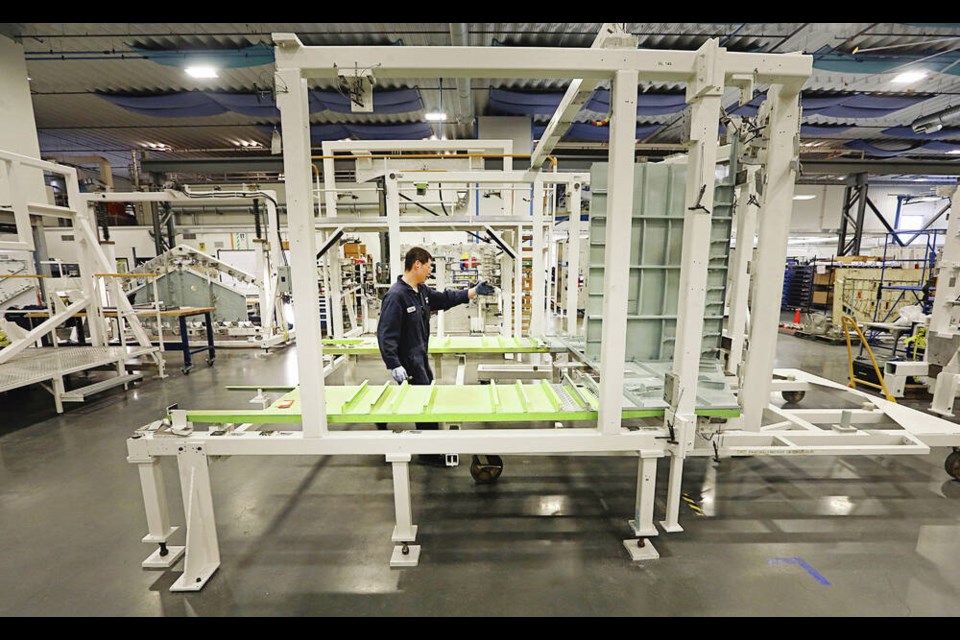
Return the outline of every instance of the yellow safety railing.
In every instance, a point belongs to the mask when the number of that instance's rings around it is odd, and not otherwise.
[[[841,316],[841,322],[845,337],[848,355],[849,377],[849,387],[856,388],[857,383],[881,390],[888,401],[895,402],[897,401],[889,392],[885,384],[883,376],[873,352],[858,324],[855,319],[845,314]],[[870,381],[857,378],[854,369],[854,358],[852,350],[850,334],[849,329],[852,327],[859,337],[861,344],[866,350],[871,361],[878,380],[879,384]]]

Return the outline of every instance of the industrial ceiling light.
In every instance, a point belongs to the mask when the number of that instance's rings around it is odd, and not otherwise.
[[[446,121],[447,117],[446,113],[440,112],[427,112],[424,116],[427,121],[436,122],[441,122]]]
[[[207,65],[200,65],[196,66],[185,67],[185,71],[190,77],[201,79],[218,78],[218,71],[215,67]]]
[[[799,194],[793,196],[793,200],[800,201],[805,201],[815,199],[817,195],[805,194]]]
[[[953,149],[946,152],[949,155],[960,155],[960,149]]]
[[[913,70],[911,71],[906,71],[899,74],[892,79],[892,83],[899,84],[907,84],[915,82],[927,77],[928,73],[926,70]]]

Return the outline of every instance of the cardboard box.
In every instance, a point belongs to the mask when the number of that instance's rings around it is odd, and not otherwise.
[[[825,305],[832,301],[832,293],[825,291],[814,291],[812,297],[812,303],[818,305]]]
[[[831,268],[824,273],[815,273],[813,279],[813,285],[829,285],[833,284],[834,272]]]
[[[360,257],[366,255],[366,248],[365,244],[357,243],[346,243],[343,245],[344,251],[344,257]]]

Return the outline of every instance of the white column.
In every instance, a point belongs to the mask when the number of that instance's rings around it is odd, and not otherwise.
[[[446,281],[447,261],[446,257],[434,258],[434,267],[437,285],[437,290],[442,291],[446,288]],[[445,312],[441,309],[437,314],[437,336],[442,338],[445,334]]]
[[[505,251],[500,257],[501,283],[501,296],[502,300],[501,309],[502,314],[501,319],[501,336],[508,337],[512,334],[513,327],[512,323],[513,315],[513,296],[515,289],[513,268],[514,269],[513,261]],[[511,237],[512,232],[505,232],[500,235],[506,243],[513,247],[514,244]]]
[[[37,131],[24,54],[23,46],[6,37],[0,37],[0,114],[3,114],[3,125],[0,129],[0,149],[40,159],[40,154]],[[21,167],[16,178],[18,189],[26,201],[32,202],[47,203],[47,199],[42,170],[30,167]],[[4,185],[0,182],[0,202],[9,203],[9,194],[5,193]]]
[[[322,354],[320,338],[319,292],[316,269],[317,250],[311,172],[309,119],[306,82],[296,69],[279,69],[277,73],[277,86],[287,86],[287,91],[278,93],[277,103],[281,112],[284,142],[283,149],[288,228],[290,241],[294,311],[297,324],[297,352],[303,431],[305,437],[318,437],[327,430],[324,384],[321,364]]]
[[[523,246],[523,227],[518,225],[516,232],[515,252],[518,258],[515,262],[514,281],[514,335],[518,338],[522,336],[523,296],[523,254],[522,250]],[[521,354],[517,354],[518,360]]]
[[[567,322],[566,333],[571,336],[575,336],[577,332],[578,287],[580,264],[580,249],[581,205],[582,185],[576,181],[568,192],[567,200],[569,209],[568,227],[567,256],[567,271],[566,304]]]
[[[637,71],[617,71],[612,85],[609,160],[609,178],[606,217],[604,271],[604,291],[602,307],[601,361],[598,426],[603,433],[612,434],[619,433],[622,413],[625,349],[626,345],[629,263],[634,184],[634,158],[636,138],[636,107],[638,76]]]
[[[765,182],[759,220],[759,236],[754,273],[758,276],[752,300],[749,345],[745,358],[745,371],[741,389],[750,391],[739,395],[744,418],[743,429],[760,431],[763,409],[769,404],[773,368],[776,349],[784,270],[795,182],[799,129],[799,86],[772,85],[767,92],[767,101],[771,101],[769,123],[765,130],[769,134]]]
[[[533,183],[532,196],[532,270],[531,315],[529,334],[533,336],[541,336],[544,331],[544,309],[546,301],[546,292],[544,272],[545,263],[544,256],[545,243],[544,238],[544,185],[542,179],[536,178]]]
[[[400,224],[400,206],[399,189],[395,174],[388,174],[385,179],[385,194],[390,256],[390,283],[395,282],[397,278],[403,274],[404,266],[404,257],[401,253]]]
[[[749,164],[746,168],[747,174],[747,183],[740,186],[735,212],[737,245],[730,268],[732,279],[728,300],[729,304],[728,333],[731,345],[726,367],[727,374],[736,375],[742,359],[746,333],[746,321],[748,310],[748,299],[750,276],[748,269],[752,257],[758,207],[755,178],[759,167]]]
[[[715,183],[715,170],[718,141],[717,123],[719,118],[724,78],[716,39],[707,42],[698,50],[697,73],[687,85],[687,101],[691,106],[690,150],[688,158],[679,291],[678,313],[673,368],[675,384],[672,402],[664,417],[665,424],[674,429],[675,441],[673,446],[667,494],[666,519],[663,523],[665,531],[681,531],[678,521],[683,461],[687,451],[692,445],[697,420],[695,412],[704,316]]]

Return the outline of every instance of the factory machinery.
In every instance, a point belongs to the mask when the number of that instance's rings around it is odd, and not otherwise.
[[[155,202],[172,208],[192,206],[203,200],[214,200],[221,205],[237,204],[254,206],[257,236],[255,240],[256,272],[251,274],[186,245],[178,245],[130,271],[123,281],[124,290],[133,302],[140,306],[156,304],[165,309],[184,307],[214,307],[215,331],[218,337],[217,346],[258,346],[265,350],[291,343],[296,337],[289,321],[291,307],[289,273],[280,237],[277,194],[268,190],[194,190],[184,187],[152,192],[105,192],[82,194],[81,199],[91,208],[102,202]],[[151,325],[155,338],[177,330],[176,323],[162,320]],[[205,341],[204,328],[200,322],[191,322],[186,324],[192,338]],[[261,230],[259,208],[261,200],[266,206],[266,224]],[[252,289],[255,296],[252,318],[248,311],[248,297]]]
[[[606,23],[593,48],[305,47],[294,34],[275,34],[278,96],[284,134],[284,161],[298,345],[298,386],[252,388],[283,393],[266,408],[251,410],[177,409],[138,429],[128,440],[128,459],[139,471],[149,531],[142,541],[158,547],[143,563],[144,568],[170,568],[183,558],[183,571],[170,590],[195,591],[204,587],[221,563],[210,474],[210,457],[242,455],[382,455],[393,468],[395,520],[391,566],[416,566],[420,554],[409,482],[409,463],[413,454],[629,455],[637,458],[636,501],[624,547],[634,561],[657,559],[655,536],[682,531],[679,515],[683,462],[693,456],[928,454],[931,446],[960,446],[959,425],[800,371],[773,369],[791,207],[798,162],[799,92],[812,67],[810,55],[732,53],[711,39],[695,51],[638,50],[635,38]],[[510,384],[409,386],[366,381],[358,385],[332,386],[324,383],[316,269],[318,228],[325,243],[338,228],[389,231],[391,274],[399,273],[401,228],[455,229],[477,224],[504,249],[502,274],[519,274],[518,250],[525,229],[533,236],[530,337],[543,348],[548,232],[552,222],[541,195],[560,179],[568,185],[568,211],[578,212],[585,177],[540,170],[550,151],[597,82],[611,82],[610,159],[605,169],[603,209],[591,209],[590,281],[603,292],[588,301],[586,336],[576,337],[576,306],[560,339],[581,366],[546,380]],[[393,215],[403,185],[437,181],[438,173],[389,168],[380,174],[386,189],[386,215],[375,221],[337,215],[335,205],[316,218],[311,177],[307,79],[339,75],[362,84],[370,77],[570,78],[572,84],[531,157],[531,170],[447,172],[444,182],[515,184],[532,191],[532,206],[510,208],[502,215],[436,218]],[[637,82],[686,82],[690,151],[674,163],[634,164]],[[759,84],[769,87],[757,118],[725,123],[736,139],[728,179],[717,181],[717,126],[724,87],[737,86],[745,103]],[[176,458],[184,508],[185,546],[169,544],[176,531],[168,510],[161,458]],[[485,427],[427,431],[345,430],[353,422],[424,423],[484,423]],[[515,305],[505,305],[500,335],[482,348],[509,348],[508,339],[521,339]],[[663,458],[670,460],[665,509],[658,527],[654,517],[657,464]],[[813,388],[846,400],[843,410],[796,405]],[[738,239],[759,235],[756,251],[738,251],[728,265],[725,252],[733,228]],[[656,342],[671,358],[647,362],[634,358]],[[723,354],[716,305],[731,308]],[[782,408],[771,401],[775,391],[794,401]],[[651,228],[666,233],[661,243],[648,242]],[[661,306],[659,314],[646,312],[648,299]],[[591,179],[595,199],[600,174]],[[564,428],[539,428],[543,420]]]

